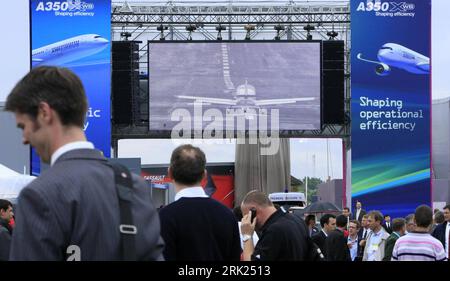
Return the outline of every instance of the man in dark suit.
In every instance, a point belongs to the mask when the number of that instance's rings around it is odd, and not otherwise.
[[[10,260],[124,260],[126,250],[121,247],[123,234],[128,230],[128,235],[134,235],[134,240],[123,239],[136,252],[129,255],[127,259],[151,260],[162,260],[163,241],[160,236],[160,227],[158,215],[152,203],[148,187],[140,177],[133,175],[128,203],[134,227],[123,228],[119,206],[119,200],[113,169],[100,151],[94,149],[93,144],[87,141],[83,130],[87,109],[87,100],[83,86],[79,78],[69,69],[45,66],[32,69],[16,86],[7,99],[5,108],[15,114],[17,126],[23,130],[23,143],[32,145],[44,163],[50,163],[51,167],[23,189],[19,196],[16,211],[16,224],[13,232]],[[121,178],[129,178],[124,172]]]
[[[384,214],[384,221],[382,225],[382,226],[385,230],[387,232],[390,234],[392,234],[393,230],[391,222],[391,220],[390,216],[386,214],[385,216]]]
[[[190,145],[182,145],[174,150],[171,157],[169,171],[169,176],[172,180],[176,190],[175,201],[160,210],[161,228],[161,234],[166,244],[164,251],[164,258],[171,261],[239,261],[241,252],[240,237],[237,220],[231,211],[223,204],[207,196],[201,185],[202,180],[207,177],[205,154],[197,147]]]
[[[368,220],[368,216],[367,214],[363,216],[361,223],[361,227],[359,231],[358,232],[358,239],[359,243],[358,254],[356,260],[358,261],[362,261],[363,253],[364,253],[365,243],[366,240],[371,231],[369,227]]]
[[[347,224],[347,228],[351,219],[351,217],[353,217],[352,213],[350,212],[350,208],[348,207],[344,207],[342,212],[342,216],[343,215],[346,217],[347,221],[346,226]],[[348,229],[345,230],[345,233],[347,237],[348,235]]]
[[[443,210],[445,222],[437,226],[436,227],[431,235],[440,241],[444,247],[447,257],[448,259],[450,255],[450,204],[447,204],[444,208]]]
[[[311,238],[316,244],[319,247],[325,258],[327,257],[327,255],[325,243],[328,236],[336,227],[336,216],[335,216],[331,214],[326,214],[321,217],[320,222],[322,229],[320,232],[312,236]]]
[[[356,204],[356,209],[352,214],[352,219],[357,220],[361,223],[362,221],[363,216],[366,215],[366,212],[363,208],[362,210],[362,206],[361,202],[357,201]]]
[[[347,243],[347,239],[344,235],[344,232],[347,228],[347,216],[343,215],[336,216],[336,229],[330,232],[325,242],[325,247],[327,255],[327,261],[351,261],[350,252]]]
[[[393,231],[386,241],[385,248],[385,255],[383,259],[383,261],[391,261],[392,255],[393,250],[396,242],[399,238],[405,234],[406,230],[406,220],[403,218],[395,218],[392,223],[392,227]]]
[[[433,223],[430,230],[430,233],[433,233],[436,227],[445,222],[445,220],[444,213],[442,211],[438,211],[434,213],[433,218]]]
[[[9,259],[10,246],[11,242],[12,230],[12,226],[9,224],[14,215],[12,208],[12,203],[7,200],[0,199],[0,261],[8,261]]]

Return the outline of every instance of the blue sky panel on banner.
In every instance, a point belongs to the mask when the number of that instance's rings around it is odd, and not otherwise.
[[[351,53],[352,92],[352,207],[359,199],[366,210],[378,210],[393,217],[404,216],[410,213],[420,204],[431,204],[430,153],[430,134],[431,69],[430,65],[431,45],[431,0],[387,1],[371,1],[351,0],[352,55]]]
[[[92,0],[82,1],[78,0],[62,1],[42,1],[31,0],[31,29],[32,67],[47,65],[67,67],[76,73],[82,81],[85,88],[89,106],[84,128],[88,141],[94,143],[95,147],[103,152],[105,156],[110,157],[110,137],[111,133],[110,118],[110,74],[111,26],[110,21],[111,5],[110,1]],[[36,175],[40,173],[40,162],[37,155],[33,150],[32,157],[32,173]]]

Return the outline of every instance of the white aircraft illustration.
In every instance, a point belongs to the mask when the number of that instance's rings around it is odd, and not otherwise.
[[[362,58],[362,53],[358,53],[357,58],[362,61],[376,64],[375,71],[377,75],[384,76],[389,75],[391,71],[391,66],[401,69],[414,74],[429,74],[430,70],[430,59],[423,55],[405,47],[398,44],[391,43],[387,43],[382,46],[379,50],[377,56],[379,61],[374,61]]]
[[[97,34],[84,34],[50,44],[39,48],[32,51],[32,63],[33,67],[41,65],[62,65],[66,63],[74,61],[99,52],[105,49],[108,45],[109,41]]]
[[[285,104],[290,104],[303,101],[312,101],[316,99],[314,97],[292,98],[279,99],[275,99],[257,100],[255,87],[247,83],[247,80],[246,83],[237,87],[235,97],[234,99],[228,99],[204,97],[180,95],[176,97],[183,99],[188,99],[193,101],[193,103],[200,103],[208,105],[212,104],[216,104],[229,105],[227,109],[227,113],[232,113],[236,115],[242,114],[245,115],[246,119],[253,119],[257,113],[264,114],[265,110],[260,110],[261,106],[265,106]]]

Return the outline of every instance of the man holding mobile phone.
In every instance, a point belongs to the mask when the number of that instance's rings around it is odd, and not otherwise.
[[[243,235],[243,261],[255,260],[268,261],[288,261],[305,260],[308,248],[307,240],[308,234],[307,226],[303,220],[291,214],[285,212],[281,209],[277,210],[265,193],[258,191],[251,191],[245,197],[241,205],[243,217],[241,224],[241,231]],[[257,244],[255,246],[252,237],[255,229],[259,231],[261,235]]]

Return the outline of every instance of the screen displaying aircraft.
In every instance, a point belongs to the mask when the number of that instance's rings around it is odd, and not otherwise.
[[[75,61],[100,52],[108,46],[109,41],[97,34],[83,34],[85,35],[76,36],[41,47],[32,51],[32,63],[33,67],[43,65],[63,65],[69,62]]]
[[[423,55],[405,47],[398,44],[392,43],[387,43],[382,46],[379,50],[377,56],[379,61],[374,61],[362,58],[362,53],[358,53],[357,57],[359,60],[371,63],[376,64],[375,71],[377,75],[384,76],[389,75],[391,71],[391,67],[395,67],[406,71],[415,74],[429,74],[430,68],[430,59]]]
[[[149,120],[149,127],[151,134],[164,136],[176,126],[181,113],[190,115],[192,127],[205,129],[211,125],[206,123],[210,115],[223,117],[214,119],[214,124],[221,124],[226,130],[235,131],[238,124],[244,123],[248,127],[252,127],[256,124],[256,131],[264,129],[258,126],[267,120],[267,129],[272,128],[272,120],[278,118],[277,125],[281,131],[304,130],[316,130],[321,128],[321,43],[313,41],[309,42],[304,41],[280,42],[273,41],[227,42],[153,42],[149,42],[148,62]],[[205,113],[205,119],[197,117]],[[250,120],[259,122],[241,122]]]
[[[179,95],[176,97],[183,99],[188,99],[193,101],[193,103],[212,104],[230,105],[227,109],[227,113],[231,113],[237,115],[243,114],[247,119],[253,119],[256,114],[264,112],[260,110],[262,106],[267,106],[285,104],[290,104],[303,101],[312,101],[316,99],[313,97],[292,98],[278,99],[271,99],[257,100],[255,87],[247,83],[247,80],[244,84],[237,87],[236,92],[233,99],[228,99],[205,97],[189,96],[183,95]]]

